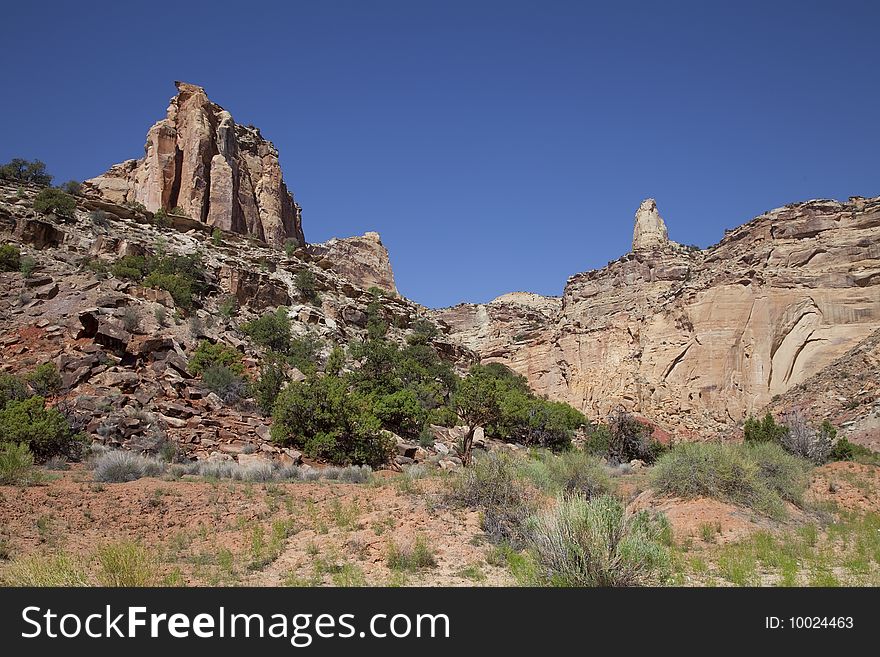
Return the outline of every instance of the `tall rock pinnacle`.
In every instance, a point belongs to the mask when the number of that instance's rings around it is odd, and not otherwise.
[[[148,132],[144,158],[115,165],[103,175],[86,181],[85,188],[115,203],[138,202],[151,211],[178,209],[190,217],[225,230],[254,236],[278,247],[290,239],[301,245],[305,244],[301,223],[301,210],[284,184],[277,151],[272,143],[264,139],[257,128],[235,124],[229,112],[209,100],[202,87],[177,81],[178,94],[170,101],[166,118],[154,124]]]
[[[659,213],[654,199],[650,198],[643,201],[636,212],[632,246],[633,251],[652,249],[665,246],[669,241],[666,225]]]

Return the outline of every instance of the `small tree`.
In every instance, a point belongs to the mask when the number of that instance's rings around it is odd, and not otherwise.
[[[0,178],[4,178],[44,186],[50,185],[53,177],[46,172],[46,166],[42,161],[38,160],[29,161],[19,158],[15,158],[8,163],[0,166]]]
[[[499,415],[499,380],[482,366],[476,365],[460,383],[453,399],[453,405],[461,421],[469,428],[462,440],[461,447],[462,462],[466,465],[470,465],[472,450],[473,438],[477,427],[486,425],[496,420]]]
[[[11,244],[5,244],[0,247],[0,271],[19,271],[21,264],[21,254],[20,249],[17,245]]]
[[[789,431],[787,427],[782,424],[777,424],[774,419],[771,413],[767,412],[765,416],[760,420],[751,416],[744,422],[744,441],[748,443],[773,442],[780,443]]]
[[[294,285],[303,299],[311,303],[317,303],[319,296],[317,292],[317,283],[315,275],[311,271],[306,269],[302,269],[294,276]]]
[[[54,214],[61,217],[70,218],[74,216],[74,212],[76,208],[76,201],[74,197],[60,189],[51,188],[47,188],[40,191],[34,200],[33,205],[34,209],[40,212]]]
[[[289,352],[291,343],[291,326],[287,307],[280,306],[273,312],[267,313],[255,320],[245,323],[242,327],[243,332],[250,337],[256,344],[285,355]]]

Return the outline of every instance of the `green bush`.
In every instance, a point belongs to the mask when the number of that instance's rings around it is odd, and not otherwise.
[[[53,177],[46,172],[46,166],[42,161],[38,160],[29,161],[19,158],[14,158],[8,163],[0,165],[0,178],[46,186],[50,185]]]
[[[594,426],[588,434],[584,447],[585,451],[590,454],[602,458],[607,458],[610,448],[612,440],[612,436],[611,431],[607,424],[599,424]]]
[[[251,386],[251,391],[261,411],[267,415],[271,414],[278,396],[288,381],[283,363],[275,358],[269,358],[262,364],[259,377]]]
[[[109,270],[114,277],[132,280],[145,286],[168,291],[178,306],[187,309],[192,307],[194,297],[204,292],[204,273],[198,254],[184,256],[155,255],[151,256],[125,256],[116,261]]]
[[[584,415],[566,403],[548,401],[516,390],[509,390],[502,393],[499,400],[499,419],[495,429],[502,437],[513,442],[559,450],[568,448],[575,431],[588,423]]]
[[[581,450],[573,449],[556,454],[546,452],[540,453],[538,460],[530,461],[525,467],[526,474],[536,485],[552,493],[568,495],[577,494],[587,499],[610,493],[612,489],[611,479],[603,466],[596,458]]]
[[[82,560],[61,552],[49,556],[33,555],[14,561],[5,573],[5,583],[12,586],[21,587],[84,587],[90,585],[86,567]]]
[[[21,261],[21,254],[20,249],[17,245],[11,244],[5,244],[0,247],[0,271],[5,271],[9,272],[14,271],[20,271]]]
[[[437,566],[434,550],[429,545],[424,536],[418,535],[411,545],[401,547],[394,543],[389,546],[387,558],[387,565],[391,570],[412,572]]]
[[[215,364],[204,368],[200,374],[204,385],[216,394],[224,401],[228,403],[235,403],[249,396],[250,390],[248,380],[228,366]]]
[[[18,377],[14,375],[5,373],[0,373],[0,411],[4,408],[9,401],[20,401],[26,399],[29,395],[26,387],[23,381]]]
[[[782,446],[772,443],[760,442],[743,447],[748,457],[755,461],[758,467],[758,475],[762,484],[775,493],[782,499],[797,505],[802,504],[804,492],[809,484],[810,474],[810,464],[804,460],[787,452]]]
[[[452,505],[474,508],[481,512],[483,529],[492,541],[498,543],[502,542],[517,546],[522,544],[524,525],[533,508],[533,502],[523,484],[517,477],[517,464],[511,456],[505,454],[489,453],[483,457],[475,459],[471,467],[465,469],[450,480],[449,488],[445,496],[446,501]]]
[[[752,443],[773,442],[778,443],[788,434],[788,430],[785,426],[776,423],[771,413],[767,412],[763,419],[757,419],[751,416],[744,422],[744,441],[747,443]]]
[[[59,186],[60,189],[70,195],[75,196],[82,194],[82,183],[76,180],[71,179]]]
[[[653,516],[644,510],[629,516],[622,502],[610,496],[601,496],[591,500],[577,495],[559,498],[554,508],[530,519],[527,528],[528,544],[534,554],[539,567],[536,571],[540,583],[555,586],[574,587],[650,586],[664,583],[668,578],[671,562],[669,550],[663,543],[663,538],[668,532],[668,524],[662,516]]]
[[[859,444],[851,442],[845,437],[841,437],[835,443],[829,455],[829,459],[833,461],[856,461],[875,464],[880,464],[880,454],[869,449]],[[0,390],[2,390],[2,384],[0,384]]]
[[[29,256],[23,256],[20,261],[19,271],[27,278],[29,278],[37,266],[37,261],[33,257]]]
[[[33,208],[38,211],[45,213],[51,213],[63,217],[73,217],[76,207],[76,201],[74,197],[60,189],[52,188],[47,188],[40,191],[33,201]]]
[[[785,453],[772,443],[760,447],[745,445],[724,445],[716,443],[683,443],[674,447],[659,458],[651,474],[653,487],[663,494],[692,498],[704,496],[744,505],[771,516],[785,516],[783,500],[799,502],[808,482],[807,472],[809,465]]]
[[[34,396],[20,401],[8,401],[0,412],[0,443],[23,443],[27,445],[37,462],[41,463],[55,456],[60,456],[77,461],[82,455],[85,443],[85,437],[75,432],[66,417],[55,408],[46,407],[44,397]]]
[[[26,382],[34,392],[34,393],[45,397],[56,393],[61,389],[63,382],[57,367],[53,362],[47,362],[40,365],[32,372],[26,376]]]
[[[25,443],[0,443],[0,485],[26,485],[35,481],[37,476],[34,470],[34,457]]]
[[[273,312],[267,313],[255,320],[242,324],[242,331],[247,335],[257,344],[282,354],[286,354],[290,351],[291,335],[291,325],[287,307],[280,306]]]
[[[242,362],[242,354],[236,348],[219,343],[212,343],[204,339],[198,345],[189,360],[188,371],[195,375],[199,375],[206,369],[213,366],[225,366],[236,374],[241,374],[245,371]]]
[[[218,247],[223,244],[223,234],[221,230],[217,228],[214,228],[211,234],[211,241],[213,246]]]
[[[122,542],[103,546],[97,550],[97,558],[98,566],[97,577],[101,586],[110,587],[147,587],[157,585],[159,568],[157,556],[139,544],[132,542]]]
[[[374,411],[384,427],[403,437],[414,438],[418,436],[427,418],[427,412],[418,399],[413,391],[409,389],[404,389],[393,393],[379,397],[374,404]]]
[[[303,300],[312,303],[316,303],[320,300],[317,290],[317,281],[315,275],[309,270],[303,269],[298,271],[294,278],[294,285]]]
[[[219,311],[221,315],[227,318],[230,318],[238,314],[239,308],[239,303],[237,298],[232,295],[227,295],[219,302]]]
[[[393,446],[389,438],[382,434],[380,422],[371,411],[369,399],[349,388],[346,378],[310,375],[305,381],[290,384],[278,395],[275,405],[271,430],[273,440],[282,445],[295,445],[311,457],[325,459],[335,464],[366,464],[374,467],[386,463],[392,454]]]

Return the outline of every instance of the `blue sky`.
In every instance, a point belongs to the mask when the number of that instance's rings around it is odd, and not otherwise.
[[[0,162],[17,156],[44,159],[57,180],[88,178],[125,159],[141,156],[147,127],[163,116],[175,78],[200,84],[241,123],[254,123],[279,148],[286,180],[303,208],[304,230],[309,242],[377,230],[388,247],[401,293],[435,308],[463,301],[485,301],[513,289],[560,295],[568,275],[603,265],[629,250],[634,212],[644,197],[655,197],[673,240],[703,246],[716,243],[727,229],[773,207],[808,198],[880,195],[880,40],[877,36],[880,2],[631,2],[347,1],[229,2],[126,3],[117,2],[6,4],[0,33],[6,54],[0,73]]]

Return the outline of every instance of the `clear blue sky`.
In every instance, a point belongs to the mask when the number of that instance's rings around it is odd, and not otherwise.
[[[175,78],[200,84],[241,123],[255,123],[279,148],[286,180],[304,209],[304,231],[309,242],[377,230],[388,247],[401,293],[431,307],[486,300],[513,289],[560,295],[568,275],[606,264],[630,249],[633,214],[643,197],[654,196],[675,240],[705,246],[719,241],[724,231],[772,207],[807,198],[880,195],[880,2],[660,2],[448,1],[350,1],[222,2],[131,3],[118,1],[5,3],[0,34],[6,56],[0,71],[0,162],[16,156],[44,159],[57,180],[90,178],[117,161],[141,156],[147,127],[163,116]]]

